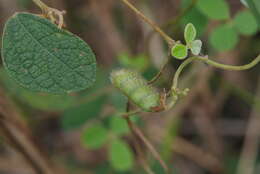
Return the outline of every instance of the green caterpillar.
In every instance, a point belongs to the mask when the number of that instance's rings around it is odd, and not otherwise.
[[[163,110],[161,102],[161,97],[158,91],[154,88],[148,85],[148,83],[138,72],[127,69],[118,69],[120,70],[116,70],[111,73],[111,80],[112,84],[120,90],[135,104],[144,110],[148,112],[154,112],[158,111]]]

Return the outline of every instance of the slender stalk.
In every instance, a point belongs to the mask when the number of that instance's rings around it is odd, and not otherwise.
[[[240,66],[237,66],[222,64],[209,59],[206,57],[191,57],[185,60],[179,67],[176,72],[174,77],[172,86],[172,90],[176,90],[178,85],[178,80],[181,73],[186,66],[195,60],[199,60],[204,62],[205,63],[214,67],[226,70],[239,71],[246,70],[251,68],[258,64],[260,61],[260,55],[258,55],[253,61],[248,64]]]
[[[170,59],[168,55],[167,60],[166,59],[159,71],[148,83],[148,84],[152,84],[159,79],[165,69],[168,64]]]
[[[171,19],[165,23],[160,26],[161,29],[164,30],[171,32],[169,33],[174,33],[174,31],[178,25],[181,19],[195,6],[198,0],[192,0],[191,4],[186,8],[181,11],[180,14],[172,19]],[[153,30],[151,31],[150,31],[145,39],[145,41],[144,42],[146,47],[145,50],[147,50],[147,46],[150,41],[155,33],[157,33]]]
[[[57,21],[58,27],[61,29],[63,25],[64,21],[63,15],[67,12],[63,11],[61,11],[54,8],[52,8],[47,5],[40,0],[32,0],[42,11],[44,15],[48,18],[54,23]],[[57,19],[58,17],[58,21]]]
[[[137,155],[139,155],[141,159],[140,160],[142,166],[147,173],[148,174],[155,174],[147,163],[147,162],[145,158],[144,153],[141,149],[141,144],[140,146],[138,139],[139,141],[139,137],[136,133],[134,128],[134,124],[130,119],[129,117],[125,117],[127,123],[129,128],[130,129],[134,139],[134,145],[136,149],[137,153]]]
[[[257,93],[255,97],[255,103],[252,109],[252,111],[249,122],[248,123],[246,133],[244,140],[244,144],[241,152],[237,169],[237,174],[252,174],[256,172],[255,165],[257,159],[257,155],[259,151],[260,137],[260,133],[259,135],[260,129],[259,125],[260,123],[259,111],[258,108],[257,101],[260,96],[260,78],[259,76],[258,81]]]
[[[193,61],[197,59],[195,57],[191,57],[191,58],[186,59],[178,68],[176,72],[175,73],[173,81],[172,90],[176,90],[178,85],[178,80],[181,73],[185,67]]]
[[[149,150],[156,160],[158,160],[158,161],[161,165],[167,174],[169,170],[166,164],[162,159],[160,155],[149,141],[138,127],[134,124],[133,123],[130,119],[131,118],[127,117],[126,120],[128,124],[128,125],[131,130],[137,137],[141,139],[144,144]]]
[[[121,114],[119,115],[121,115],[125,118],[127,118],[136,114],[140,113],[142,111],[140,109],[136,109],[136,110],[131,111]]]
[[[40,0],[32,0],[38,7],[39,5],[39,9],[40,7],[42,11],[47,12],[50,7],[48,6]]]
[[[132,4],[127,0],[120,0],[133,11],[140,17],[148,24],[158,33],[159,33],[164,40],[170,45],[176,44],[175,43],[175,41],[168,35],[163,31],[162,31],[160,27],[151,20],[148,18],[140,11]]]
[[[257,101],[260,96],[260,77],[258,77],[257,93],[255,97],[255,103],[252,109],[252,111],[247,127],[246,134],[244,140],[244,144],[241,152],[237,169],[237,174],[244,174],[244,173],[248,174],[252,174],[256,172],[255,164],[257,159],[257,155],[259,151],[260,137],[260,133],[259,135],[260,130],[260,126],[259,107],[257,104]]]
[[[253,67],[259,63],[260,61],[260,55],[257,56],[259,57],[256,57],[253,61],[248,64],[240,66],[227,65],[216,62],[209,59],[203,60],[206,59],[202,57],[198,57],[198,60],[202,60],[206,63],[210,65],[221,69],[234,71],[238,71],[247,70]]]

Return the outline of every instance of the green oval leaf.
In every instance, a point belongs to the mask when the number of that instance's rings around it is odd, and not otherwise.
[[[200,40],[194,40],[196,41],[192,41],[190,45],[190,48],[193,54],[195,55],[199,55],[200,51],[201,53],[202,41]]]
[[[110,163],[116,170],[121,171],[126,171],[131,169],[133,165],[133,154],[130,149],[130,148],[127,144],[120,140],[114,140],[110,146],[109,153],[109,159]]]
[[[82,143],[86,148],[92,149],[96,149],[101,147],[106,141],[108,137],[108,131],[100,124],[96,124],[89,128],[84,131],[81,137]]]
[[[82,40],[78,37],[67,31],[59,29],[57,26],[46,19],[29,13],[17,13],[6,22],[3,37],[2,57],[4,65],[9,75],[16,81],[23,86],[34,91],[54,93],[66,93],[74,91],[78,91],[90,87],[94,83],[96,76],[96,63],[95,56],[90,47]]]
[[[125,119],[124,120],[121,116],[115,115],[117,116],[112,116],[110,119],[110,127],[113,132],[114,133],[120,136],[128,133],[129,132],[129,128]]]
[[[252,35],[256,33],[258,29],[258,25],[256,20],[252,13],[248,11],[242,11],[237,14],[234,19],[234,25],[237,31],[240,33],[244,35]]]
[[[238,36],[235,30],[229,25],[225,24],[226,25],[222,25],[214,29],[214,30],[210,35],[210,42],[211,44],[216,50],[221,51],[227,51],[233,49],[236,45],[238,41]]]
[[[220,20],[224,20],[229,18],[230,16],[229,7],[226,1],[224,0],[200,0],[197,2],[197,6],[200,11],[211,19]]]
[[[186,58],[188,54],[188,50],[187,46],[186,46],[182,44],[175,44],[172,49],[171,52],[172,56],[178,59],[184,59]]]
[[[187,44],[188,44],[193,41],[196,37],[196,29],[192,23],[190,23],[186,25],[184,33],[184,37]]]

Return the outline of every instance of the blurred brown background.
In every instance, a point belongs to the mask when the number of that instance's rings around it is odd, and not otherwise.
[[[170,173],[183,174],[256,174],[260,173],[259,139],[260,127],[260,90],[259,65],[250,70],[241,72],[235,72],[219,70],[200,63],[194,63],[181,77],[181,87],[189,87],[191,90],[188,96],[184,98],[171,111],[154,114],[141,114],[139,126],[160,153],[167,153],[165,160],[170,169]],[[93,118],[98,115],[93,122],[101,120],[105,123],[108,116],[118,111],[114,100],[109,96],[98,109],[100,113],[93,112],[86,107],[90,105],[81,106],[78,102],[76,108],[66,107],[43,109],[27,102],[32,98],[27,98],[19,92],[10,91],[2,79],[0,85],[0,119],[7,116],[10,121],[1,121],[0,128],[0,174],[69,173],[81,174],[122,173],[144,173],[142,165],[138,161],[133,144],[133,138],[129,133],[122,138],[129,144],[135,156],[135,164],[132,170],[121,172],[114,170],[108,163],[107,146],[95,150],[86,149],[81,143],[80,138],[83,129],[94,123],[80,118],[90,114]],[[102,77],[98,75],[99,81],[104,82],[95,93],[89,92],[81,101],[88,103],[90,97],[101,93],[107,95],[119,93],[108,82],[110,72],[113,68],[121,66],[120,55],[127,54],[130,59],[137,59],[140,55],[144,57],[147,67],[141,68],[146,78],[151,78],[158,70],[167,57],[167,46],[157,34],[153,33],[151,27],[141,20],[119,0],[44,0],[50,6],[67,12],[65,16],[66,29],[78,35],[90,45],[96,54],[98,63],[98,72],[102,72]],[[181,0],[136,0],[131,2],[140,10],[164,29],[172,38],[183,40],[183,20],[185,14],[176,18],[183,10],[181,6]],[[208,41],[209,33],[221,22],[209,20],[200,37],[203,41],[203,52],[216,61],[234,65],[246,64],[259,54],[260,42],[259,32],[252,36],[241,36],[236,48],[230,51],[218,52],[213,50]],[[0,0],[0,33],[2,33],[6,20],[16,12],[24,11],[40,14],[40,9],[30,0]],[[180,62],[172,59],[162,75],[162,79],[155,84],[161,88],[168,88],[174,73]],[[238,11],[246,8],[237,0],[227,0],[233,17]],[[75,118],[81,125],[69,130],[64,129],[64,119],[68,114],[71,119]],[[142,145],[144,151],[151,166],[155,163],[148,150]],[[165,173],[161,170],[153,169],[158,173]],[[70,94],[75,97],[81,94]]]

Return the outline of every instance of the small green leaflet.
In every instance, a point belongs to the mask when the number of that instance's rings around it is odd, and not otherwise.
[[[239,33],[243,35],[252,35],[256,33],[258,29],[258,25],[256,20],[252,13],[249,11],[241,11],[237,13],[234,19],[234,26]]]
[[[119,136],[125,135],[125,134],[129,133],[129,128],[125,119],[118,115],[113,115],[115,116],[110,117],[110,128],[113,132],[114,133]]]
[[[195,40],[191,42],[189,46],[190,46],[191,52],[195,55],[199,55],[200,51],[201,53],[202,41],[200,40]]]
[[[90,47],[82,40],[78,37],[67,31],[59,29],[57,26],[46,19],[29,13],[17,13],[6,22],[3,37],[2,52],[3,62],[6,70],[13,79],[24,87],[33,91],[59,94],[72,92],[86,89],[94,84],[96,77],[96,61],[95,56]]]
[[[94,124],[96,125],[91,125],[93,126],[89,128],[84,131],[81,137],[82,144],[87,148],[92,149],[97,149],[101,147],[106,141],[108,137],[108,132],[104,126],[100,124]]]
[[[185,38],[186,43],[189,49],[191,50],[192,54],[196,55],[200,55],[199,54],[201,50],[202,45],[202,41],[200,40],[195,40],[197,33],[196,29],[192,23],[188,23],[185,28],[184,36]]]
[[[184,37],[187,44],[191,42],[196,38],[196,33],[197,35],[196,30],[193,24],[190,23],[186,25],[184,33]]]
[[[131,151],[129,146],[125,143],[119,139],[116,139],[112,141],[110,146],[109,149],[109,159],[111,166],[115,168],[116,170],[121,171],[125,171],[129,170],[133,167],[134,159],[132,151]]]
[[[218,51],[222,52],[227,51],[233,49],[237,45],[239,38],[237,33],[232,26],[231,26],[227,24],[223,24],[217,27],[212,31],[210,35],[209,40],[213,48],[214,48]]]
[[[173,47],[171,52],[173,57],[177,58],[178,59],[185,59],[187,57],[188,53],[188,49],[186,45],[180,44],[175,44]]]

